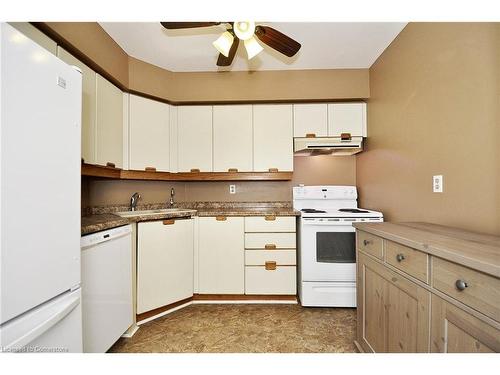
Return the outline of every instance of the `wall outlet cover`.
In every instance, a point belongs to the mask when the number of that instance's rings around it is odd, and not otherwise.
[[[442,193],[443,191],[443,175],[437,175],[433,176],[433,192]]]
[[[236,192],[236,185],[229,185],[229,193],[231,194],[235,194]]]

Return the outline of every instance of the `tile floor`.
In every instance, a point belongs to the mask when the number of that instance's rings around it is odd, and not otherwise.
[[[356,323],[356,310],[344,308],[303,308],[299,305],[247,305],[243,304],[207,305],[196,304],[142,325],[132,338],[122,338],[108,351],[134,353],[134,352],[197,353],[310,353],[357,352],[354,342]]]

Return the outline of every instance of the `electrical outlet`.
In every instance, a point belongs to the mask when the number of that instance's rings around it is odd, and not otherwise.
[[[229,193],[232,194],[236,194],[236,185],[229,185]]]
[[[443,193],[443,175],[436,175],[434,176],[433,177],[433,192]]]

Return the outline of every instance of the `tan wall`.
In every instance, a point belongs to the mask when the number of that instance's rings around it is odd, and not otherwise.
[[[357,180],[360,193],[360,206],[381,210],[389,221],[426,221],[500,235],[500,24],[474,24],[410,23],[370,69],[371,98],[368,103],[368,135],[367,150],[357,156]],[[432,193],[432,175],[444,174],[444,194]]]
[[[279,71],[235,72],[228,71],[210,72],[176,73],[155,66],[127,55],[99,24],[94,22],[48,22],[35,25],[76,56],[123,89],[179,104],[197,102],[286,101],[317,101],[363,99],[370,97],[368,69],[297,70]]]
[[[175,198],[177,202],[208,201],[233,201],[246,202],[269,201],[290,201],[292,197],[292,187],[299,184],[314,185],[356,185],[356,160],[354,156],[346,157],[316,156],[312,157],[294,157],[294,176],[292,181],[274,182],[169,182],[137,181],[116,181],[103,179],[85,178],[82,191],[82,207],[121,204],[128,204],[131,195],[137,191],[142,195],[142,203],[156,203],[168,201],[171,187],[175,188],[176,194]],[[230,184],[236,184],[237,194],[232,195],[228,193]]]

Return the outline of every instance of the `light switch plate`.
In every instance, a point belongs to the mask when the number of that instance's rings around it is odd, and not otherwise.
[[[442,193],[443,191],[443,175],[437,175],[433,176],[433,192]]]
[[[235,194],[236,192],[236,185],[229,185],[229,193],[231,194]]]

